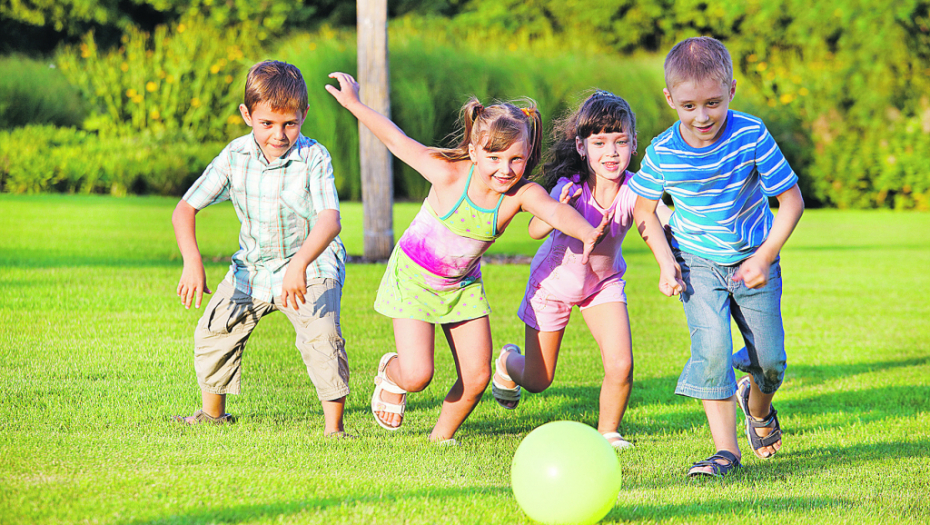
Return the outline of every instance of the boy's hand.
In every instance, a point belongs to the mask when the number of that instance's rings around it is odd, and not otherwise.
[[[196,309],[200,307],[204,293],[211,294],[211,290],[206,286],[205,272],[202,264],[185,264],[182,273],[176,292],[185,308],[189,309],[193,301]]]
[[[306,277],[306,267],[301,269],[299,264],[293,264],[292,260],[288,265],[283,281],[282,292],[282,304],[284,308],[288,307],[289,302],[295,310],[299,310],[299,304],[306,304],[305,296],[307,292]]]
[[[326,85],[325,88],[342,106],[347,108],[353,103],[359,101],[359,85],[351,75],[339,72],[335,72],[328,75],[329,77],[337,80],[339,84],[339,89],[332,85]]]
[[[767,283],[771,264],[767,260],[766,258],[757,253],[742,262],[736,273],[732,278],[733,281],[738,282],[742,281],[744,285],[750,288],[759,288],[764,287]]]
[[[587,263],[589,254],[593,251],[594,247],[603,239],[607,232],[607,227],[613,218],[613,210],[604,215],[600,223],[584,241],[584,249],[581,262],[583,264]]]
[[[660,279],[659,286],[660,292],[669,297],[675,296],[681,294],[685,288],[685,284],[682,277],[681,269],[678,263],[676,262],[673,267],[666,270],[660,270]]]

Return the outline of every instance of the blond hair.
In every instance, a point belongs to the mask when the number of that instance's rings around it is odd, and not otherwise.
[[[691,81],[700,82],[710,78],[728,85],[733,81],[733,66],[731,57],[725,46],[719,41],[713,38],[701,36],[689,38],[677,43],[668,54],[665,60],[664,67],[666,87],[670,89],[683,82]]]
[[[264,102],[268,104],[272,110],[284,112],[303,111],[308,107],[308,94],[306,85],[300,71],[296,66],[279,61],[267,60],[256,64],[251,67],[248,73],[245,86],[244,104],[250,113],[257,104]]]
[[[529,145],[526,161],[525,175],[529,175],[538,163],[541,156],[542,135],[541,130],[542,125],[541,116],[534,100],[528,98],[517,101],[525,107],[520,107],[510,102],[502,102],[486,107],[476,98],[472,96],[460,111],[458,134],[460,137],[457,145],[451,148],[430,148],[432,155],[449,161],[469,160],[468,144],[482,147],[485,151],[496,152],[505,150],[519,140],[525,140]]]

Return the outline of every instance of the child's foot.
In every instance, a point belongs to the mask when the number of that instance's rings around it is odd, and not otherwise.
[[[184,423],[191,426],[203,423],[208,423],[220,425],[229,423],[230,424],[235,422],[235,417],[227,413],[217,417],[213,417],[202,410],[198,410],[191,416],[173,416],[173,420],[179,422]]]
[[[324,432],[324,437],[334,439],[355,439],[357,436],[346,433],[344,430]]]
[[[616,450],[621,450],[634,447],[634,445],[630,442],[625,439],[620,433],[616,432],[609,432],[603,434],[604,437],[612,447]]]
[[[500,406],[506,409],[511,410],[517,407],[521,397],[521,387],[515,383],[507,373],[506,362],[510,352],[520,353],[520,348],[512,344],[506,344],[503,347],[495,364],[495,373],[492,380],[492,395]]]
[[[376,386],[371,401],[371,409],[377,423],[384,428],[390,430],[396,430],[401,426],[406,404],[406,391],[396,385],[387,377],[386,370],[388,362],[399,354],[392,352],[384,355],[379,364],[377,375],[374,380]]]
[[[709,476],[716,477],[722,477],[729,473],[730,471],[741,467],[740,457],[726,450],[721,450],[705,460],[694,463],[688,473],[689,477]]]
[[[750,377],[746,376],[738,382],[737,401],[746,416],[746,431],[750,446],[756,456],[762,459],[768,459],[775,455],[782,445],[780,426],[777,417],[777,411],[770,404],[768,415],[760,419],[751,414],[749,408],[749,398],[751,390]]]

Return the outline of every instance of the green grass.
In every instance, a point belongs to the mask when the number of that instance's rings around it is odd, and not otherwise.
[[[390,434],[373,423],[368,407],[377,358],[394,345],[389,322],[371,309],[382,265],[349,265],[342,319],[352,373],[346,423],[361,439],[341,443],[321,438],[322,413],[293,342],[292,328],[281,314],[265,318],[250,341],[245,361],[243,395],[230,397],[229,410],[241,418],[236,426],[186,429],[169,421],[171,414],[191,413],[200,403],[192,365],[192,333],[200,312],[183,310],[174,294],[181,267],[169,221],[174,199],[0,195],[0,523],[206,524],[211,523],[527,523],[509,487],[509,462],[522,437],[545,421],[566,419],[595,424],[600,365],[592,339],[576,314],[567,331],[556,382],[546,393],[527,396],[515,412],[501,411],[488,394],[459,432],[462,448],[436,448],[425,441],[454,373],[446,346],[438,344],[436,378],[425,392],[412,395],[403,430]],[[779,457],[763,463],[744,450],[747,468],[728,479],[690,481],[682,476],[690,463],[714,451],[699,402],[673,395],[674,384],[688,350],[688,334],[680,304],[656,291],[657,267],[635,232],[628,240],[628,288],[636,364],[634,391],[622,430],[637,447],[620,455],[624,486],[605,523],[685,523],[925,523],[930,521],[930,413],[930,300],[930,214],[809,210],[783,253],[784,313],[790,362],[786,380],[776,399],[786,437]],[[484,271],[496,344],[522,339],[522,326],[514,314],[529,270],[526,266],[486,265]],[[220,204],[198,215],[199,238],[211,287],[222,278],[236,244],[237,223],[230,207]],[[361,254],[361,205],[343,203],[344,238],[351,254]],[[493,249],[498,253],[531,253],[535,245],[516,223]],[[398,204],[395,231],[402,231],[419,204]]]

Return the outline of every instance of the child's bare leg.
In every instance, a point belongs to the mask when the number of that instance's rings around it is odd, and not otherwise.
[[[741,458],[741,453],[737,444],[735,395],[722,400],[702,400],[703,405],[708,421],[716,451],[726,450],[734,454],[737,458]],[[698,469],[709,474],[713,474],[713,468],[708,466]],[[725,462],[718,461],[718,463],[725,464]]]
[[[771,404],[774,394],[764,394],[759,389],[751,375],[750,376],[750,392],[748,405],[751,416],[756,419],[762,421],[771,413]],[[781,448],[782,444],[781,439],[771,446],[760,448],[757,452],[763,456],[770,456],[774,454]],[[775,429],[763,427],[754,429],[757,434],[761,437],[766,437]]]
[[[202,391],[202,410],[204,412],[212,417],[217,418],[223,416],[226,412],[226,394],[215,394],[204,391]]]
[[[490,381],[492,346],[489,319],[485,317],[449,325],[441,325],[451,349],[458,377],[444,400],[439,418],[429,437],[430,441],[440,441],[452,438],[457,430],[479,402]]]
[[[325,400],[321,402],[324,415],[324,435],[327,435],[344,431],[343,418],[346,396],[343,397],[335,400]]]
[[[564,329],[552,332],[538,331],[526,325],[525,330],[525,346],[523,355],[507,351],[501,361],[505,364],[506,372],[513,381],[506,381],[498,374],[495,379],[499,385],[509,388],[519,385],[528,391],[534,393],[542,392],[551,385],[554,377],[560,345],[564,334]]]
[[[398,357],[390,360],[385,370],[388,380],[408,392],[419,392],[426,388],[432,379],[434,366],[435,325],[421,321],[409,319],[393,319],[395,341]],[[403,415],[386,412],[377,412],[380,419],[390,426],[400,427]],[[403,394],[394,394],[382,390],[381,399],[389,403],[398,404],[403,401]]]
[[[620,423],[627,407],[632,387],[633,373],[633,365],[632,346],[628,315],[625,303],[615,302],[602,304],[583,310],[582,314],[592,334],[600,349],[605,374],[600,393],[599,408],[598,431],[603,434],[617,432]]]

